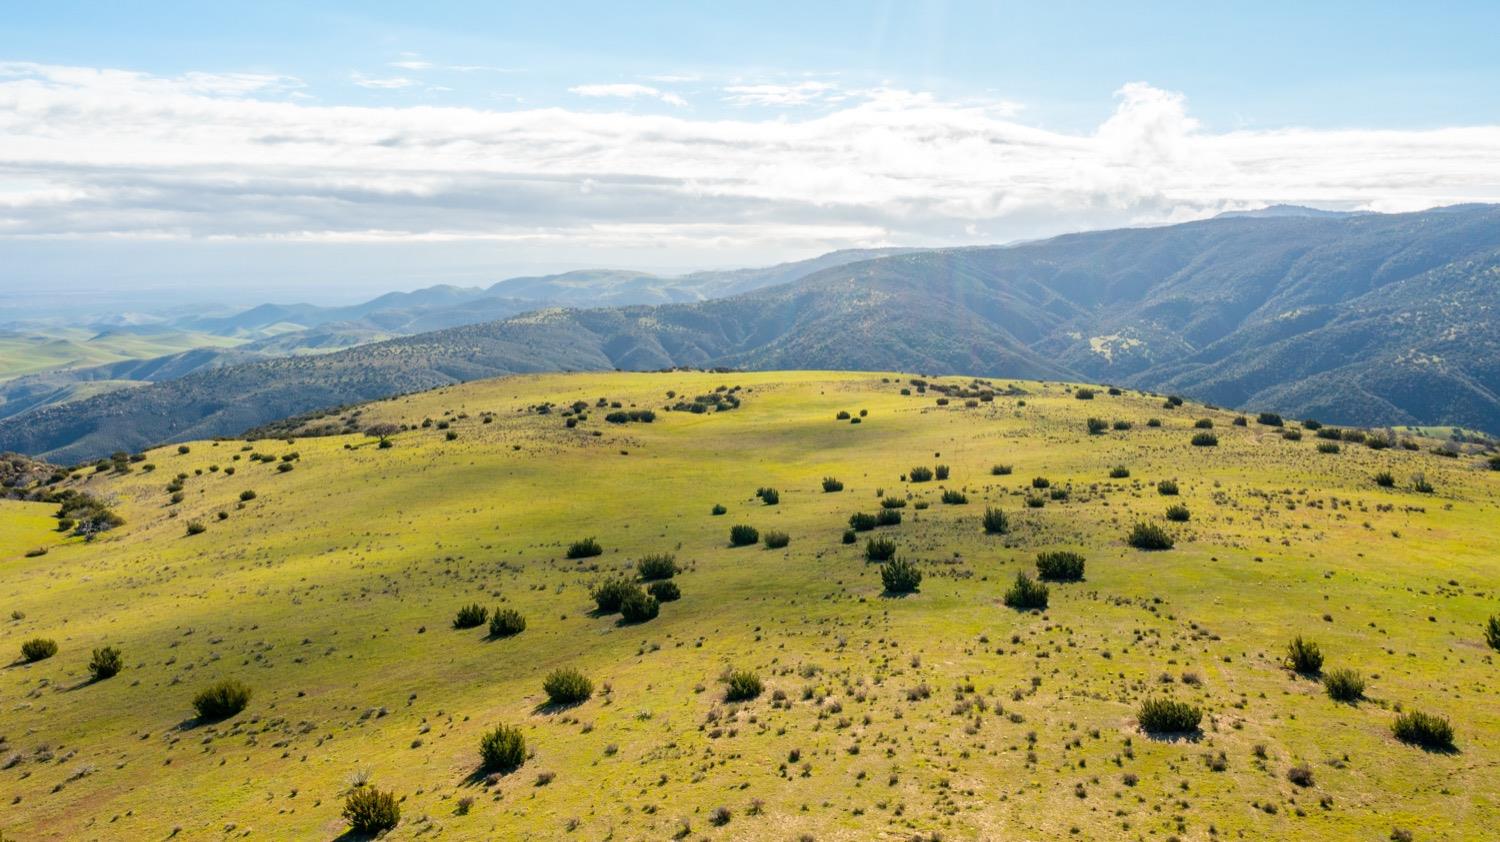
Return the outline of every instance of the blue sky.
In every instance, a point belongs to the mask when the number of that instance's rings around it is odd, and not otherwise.
[[[1389,211],[1500,198],[1499,4],[1267,3],[295,3],[49,3],[9,7],[0,30],[0,263],[0,297],[41,289],[335,299],[438,282],[485,283],[511,274],[605,265],[665,270],[770,263],[844,246],[999,242],[1095,227],[1170,222],[1279,201]]]

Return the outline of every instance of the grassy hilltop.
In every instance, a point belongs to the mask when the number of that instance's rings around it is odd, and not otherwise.
[[[917,391],[910,375],[763,372],[543,375],[477,382],[367,405],[353,425],[407,424],[385,447],[368,435],[193,443],[150,451],[126,473],[85,471],[66,483],[106,502],[126,522],[90,543],[57,531],[53,504],[0,502],[0,788],[5,839],[335,839],[349,828],[340,814],[349,791],[390,791],[401,803],[393,838],[1032,839],[1480,839],[1500,822],[1500,668],[1483,628],[1500,609],[1500,476],[1482,458],[1324,439],[1288,420],[1284,428],[1134,392],[1083,399],[1068,385],[992,380],[993,400]],[[681,597],[641,624],[597,612],[590,587],[662,553],[674,555]],[[1086,561],[1082,581],[1049,582],[1046,608],[1009,608],[1005,594],[1043,551],[1075,551]],[[1287,644],[1298,635],[1320,646],[1323,676],[1354,668],[1366,682],[1363,700],[1335,702],[1317,676],[1287,668]],[[195,719],[193,696],[219,679],[242,681],[253,693],[243,711],[215,722]],[[1447,717],[1455,748],[1428,751],[1392,736],[1399,711]],[[1144,732],[1138,708],[1151,698],[1183,701],[1203,714],[1196,732]],[[480,769],[480,738],[498,724],[518,728],[526,747],[520,768]],[[576,668],[593,682],[592,697],[574,706],[548,705],[542,681],[557,668]],[[457,631],[454,617],[468,604],[522,614],[524,632],[491,638],[486,624]],[[914,594],[890,594],[882,585],[883,537],[923,575]],[[701,414],[663,409],[724,385],[740,407]],[[1165,528],[1173,548],[1143,551],[1125,542],[1137,522]],[[888,497],[902,521],[843,537],[855,513],[877,514]],[[763,687],[752,699],[727,701],[729,671],[748,671]],[[91,652],[116,646],[124,669],[91,682]],[[19,649],[34,637],[55,640],[56,655],[24,664]],[[730,547],[734,525],[755,526],[761,543]],[[592,537],[603,553],[569,560],[569,546]],[[652,409],[655,421],[608,422],[607,414]],[[569,428],[562,410],[582,400],[588,417]],[[1007,531],[986,533],[988,508],[1005,513]],[[948,473],[915,483],[913,467]],[[967,377],[932,382],[974,388]]]

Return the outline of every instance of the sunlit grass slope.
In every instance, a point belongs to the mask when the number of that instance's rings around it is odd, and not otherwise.
[[[412,424],[384,449],[367,436],[192,443],[153,450],[129,475],[81,474],[71,484],[111,501],[128,523],[90,544],[42,530],[39,503],[0,507],[0,647],[10,665],[0,671],[0,827],[9,839],[331,839],[344,833],[343,796],[358,778],[402,798],[397,839],[905,838],[1386,840],[1398,828],[1420,839],[1485,839],[1500,823],[1500,673],[1481,627],[1500,607],[1500,476],[1480,458],[1344,443],[1336,454],[1235,415],[1133,393],[1079,400],[1068,385],[995,381],[992,402],[902,392],[912,375],[762,372],[547,375],[478,382],[370,405],[358,422]],[[590,586],[650,553],[675,553],[682,597],[637,626],[593,613]],[[1051,585],[1047,610],[1006,608],[1002,594],[1042,550],[1083,554],[1085,580]],[[1362,703],[1334,703],[1318,681],[1283,667],[1287,642],[1298,634],[1318,642],[1329,670],[1357,668],[1369,683]],[[1201,734],[1159,740],[1140,731],[1135,710],[1148,697],[1181,699],[1203,709]],[[865,551],[870,536],[887,536],[925,575],[916,594],[889,597]],[[1424,752],[1391,736],[1398,708],[1447,716],[1456,729],[1456,752]],[[520,726],[532,756],[509,774],[478,775],[480,734],[500,723]],[[243,680],[254,692],[243,713],[213,725],[193,721],[192,695],[218,678]],[[528,628],[508,639],[451,627],[456,610],[471,602],[522,612]],[[570,709],[546,707],[542,679],[556,667],[577,667],[595,682],[593,698]],[[902,523],[841,540],[852,513],[878,511],[884,496],[905,500]],[[662,411],[667,403],[737,385],[741,408],[703,414]],[[721,677],[729,667],[754,671],[766,687],[753,701],[728,703]],[[1124,542],[1138,520],[1166,527],[1176,547],[1147,553]],[[736,523],[790,535],[785,549],[728,546]],[[91,650],[119,646],[126,666],[114,679],[88,681]],[[657,412],[654,423],[607,423],[598,399]],[[57,640],[55,657],[24,666],[15,653],[34,636]],[[987,535],[980,523],[987,506],[1006,512],[1011,531]],[[592,536],[604,554],[569,561],[568,545]],[[1200,418],[1212,419],[1218,447],[1191,446]],[[587,419],[569,429],[560,410],[577,400],[589,404]],[[949,478],[907,483],[910,468],[941,465]],[[1090,436],[1088,417],[1132,424]],[[174,505],[165,487],[181,473],[185,499]],[[1288,771],[1306,764],[1311,785],[1291,782]],[[1170,504],[1187,506],[1186,522],[1164,517]]]

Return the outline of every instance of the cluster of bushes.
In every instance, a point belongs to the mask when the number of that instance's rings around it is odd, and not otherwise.
[[[642,581],[651,581],[671,578],[679,572],[679,568],[675,561],[675,556],[667,553],[658,553],[642,556],[637,562],[637,571]]]
[[[879,526],[899,525],[902,521],[903,517],[899,507],[886,507],[883,502],[882,507],[875,513],[858,512],[850,516],[849,525],[853,531],[869,531]],[[900,501],[903,506],[905,501]]]
[[[1047,586],[1033,579],[1024,572],[1018,572],[1014,583],[1003,596],[1004,605],[1020,610],[1045,609],[1048,604],[1049,590]]]
[[[55,515],[59,522],[59,529],[90,538],[97,534],[123,525],[125,521],[102,501],[88,494],[71,489],[66,489],[47,495],[46,501],[58,503],[59,508]]]
[[[605,421],[614,424],[623,424],[631,422],[650,423],[654,422],[656,416],[654,411],[647,409],[641,410],[618,410],[610,412],[605,416]]]
[[[600,614],[620,613],[624,621],[630,623],[645,622],[659,615],[659,599],[632,582],[620,577],[615,577],[599,583],[590,592]]]
[[[741,407],[741,400],[735,393],[741,388],[737,386],[730,388],[719,386],[714,392],[696,396],[690,401],[685,400],[676,402],[669,407],[672,411],[684,411],[696,414],[702,414],[711,411],[719,412],[732,410]]]
[[[489,633],[491,637],[499,638],[510,637],[523,632],[527,626],[526,618],[514,609],[497,609],[493,613],[489,625]]]
[[[1047,551],[1037,554],[1036,563],[1039,577],[1044,580],[1055,581],[1079,581],[1084,577],[1085,559],[1081,554],[1070,551]]]

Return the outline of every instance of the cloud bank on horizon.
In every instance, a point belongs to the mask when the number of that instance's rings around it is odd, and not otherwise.
[[[670,78],[573,86],[577,107],[340,106],[321,103],[297,78],[256,73],[157,75],[115,69],[0,62],[0,239],[201,240],[325,242],[483,242],[662,248],[680,244],[778,248],[992,243],[1088,228],[1180,221],[1280,202],[1341,209],[1396,211],[1500,198],[1500,125],[1427,130],[1303,129],[1207,131],[1193,119],[1186,94],[1128,81],[1116,91],[1113,110],[1093,131],[1069,133],[1027,124],[1025,107],[1009,100],[955,101],[896,87],[851,88],[834,81],[742,82],[679,92]],[[743,117],[694,117],[694,97],[710,97]],[[405,87],[415,82],[401,76],[357,79],[365,87]],[[651,102],[661,114],[635,109],[636,102]]]

